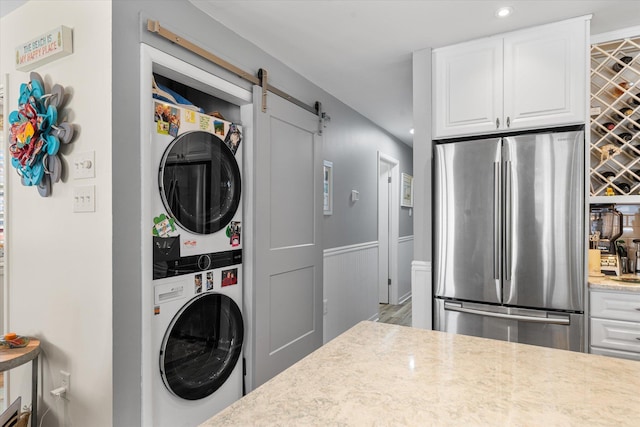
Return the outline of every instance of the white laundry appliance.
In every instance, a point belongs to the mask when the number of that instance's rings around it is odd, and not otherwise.
[[[155,365],[151,383],[153,426],[192,426],[201,423],[241,397],[243,392],[243,344],[245,332],[243,316],[241,205],[242,127],[226,120],[196,111],[193,107],[174,104],[153,99],[154,112],[151,145],[153,182],[158,184],[152,190],[149,240],[153,240],[152,270],[153,304],[148,313],[154,312],[150,324],[152,332],[151,354]]]

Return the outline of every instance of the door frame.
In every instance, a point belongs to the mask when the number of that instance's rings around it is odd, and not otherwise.
[[[399,228],[399,211],[400,207],[399,190],[400,181],[399,164],[398,160],[378,150],[377,157],[377,173],[376,182],[377,182],[378,226],[378,294],[383,286],[388,287],[389,291],[389,304],[399,304],[398,289],[398,250]],[[386,235],[384,235],[379,219],[380,217],[380,194],[381,190],[379,182],[381,161],[391,166],[391,183],[388,201],[389,205],[384,207],[386,208],[391,205],[389,221],[390,226]],[[383,246],[380,242],[387,242],[389,250],[387,261],[386,255],[379,249]],[[381,266],[388,261],[388,277],[385,278]],[[389,277],[391,280],[391,286],[387,285]]]

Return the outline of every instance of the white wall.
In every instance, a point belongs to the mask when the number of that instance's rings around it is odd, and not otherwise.
[[[112,316],[111,265],[112,261],[111,110],[111,1],[31,1],[3,18],[0,27],[1,58],[0,73],[9,73],[9,86],[6,91],[10,110],[16,109],[20,83],[27,81],[30,74],[14,70],[14,47],[60,25],[73,28],[74,54],[37,68],[48,87],[57,82],[65,87],[70,97],[62,113],[80,132],[75,141],[61,150],[64,155],[64,182],[54,183],[52,197],[41,198],[34,187],[23,187],[13,168],[8,173],[6,208],[8,219],[6,272],[9,276],[9,329],[19,334],[35,336],[42,341],[40,417],[49,405],[53,407],[44,422],[44,426],[110,426],[112,422]],[[76,181],[68,175],[74,154],[95,150],[96,179]],[[72,193],[74,185],[96,185],[96,213],[72,213]],[[21,394],[24,403],[30,402],[30,366],[11,371],[10,400]],[[60,385],[59,372],[62,368],[71,373],[70,403],[54,402],[48,391]],[[127,336],[116,337],[116,345],[127,346]]]

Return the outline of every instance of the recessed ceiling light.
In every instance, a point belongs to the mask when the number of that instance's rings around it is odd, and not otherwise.
[[[410,129],[409,133],[412,135],[414,134],[414,129],[412,129],[414,128]]]
[[[513,9],[512,7],[501,7],[503,8],[499,8],[496,12],[496,16],[502,18],[512,15]]]

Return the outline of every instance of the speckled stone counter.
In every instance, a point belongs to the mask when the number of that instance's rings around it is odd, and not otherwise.
[[[640,293],[640,283],[631,283],[620,281],[615,280],[610,276],[601,277],[589,276],[588,279],[589,289],[597,289],[615,291],[620,291],[635,292]],[[622,275],[621,278],[623,279],[627,278],[640,279],[640,276],[634,275]]]
[[[546,348],[372,322],[361,322],[206,422],[201,426],[451,426],[594,426],[636,426],[640,417],[640,362]]]

